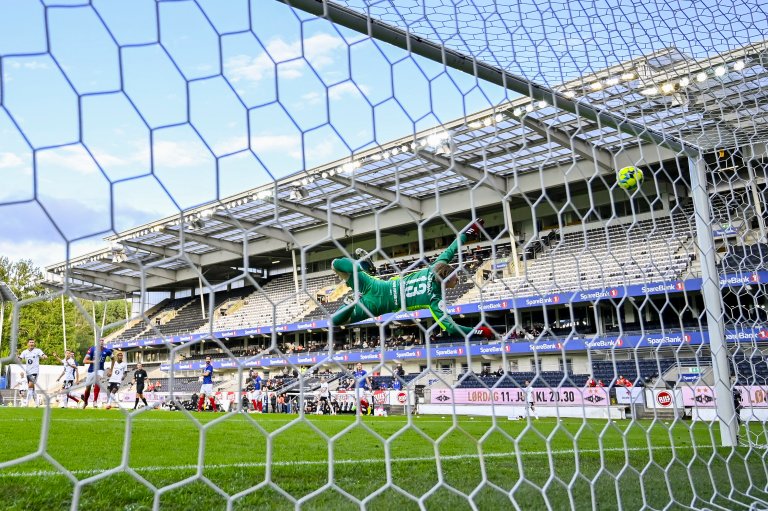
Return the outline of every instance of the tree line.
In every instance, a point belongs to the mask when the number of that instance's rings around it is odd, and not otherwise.
[[[19,307],[18,340],[18,352],[25,348],[28,339],[35,339],[39,348],[49,355],[54,351],[61,357],[64,349],[65,324],[67,348],[74,351],[78,361],[82,361],[88,348],[93,345],[103,321],[107,325],[125,319],[130,312],[130,304],[123,300],[116,300],[104,302],[92,301],[65,295],[63,299],[64,312],[62,317],[62,298],[52,290],[45,287],[41,284],[43,276],[42,271],[27,259],[12,261],[7,257],[0,255],[0,282],[6,283],[19,300],[31,300]],[[0,349],[0,356],[7,357],[11,349],[13,306],[9,303],[3,303],[4,311]],[[54,359],[50,358],[42,363],[57,363]],[[104,331],[105,335],[121,327]],[[91,322],[97,326],[95,330]]]

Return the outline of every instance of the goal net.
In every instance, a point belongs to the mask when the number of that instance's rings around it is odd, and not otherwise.
[[[702,509],[755,509],[767,506],[768,350],[766,202],[768,171],[768,12],[757,0],[681,3],[422,0],[96,1],[0,2],[0,257],[0,329],[0,434],[18,440],[0,448],[0,498],[31,509],[64,503],[74,509],[143,508],[408,509]]]

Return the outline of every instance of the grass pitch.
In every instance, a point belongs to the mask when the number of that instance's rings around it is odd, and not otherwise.
[[[704,423],[620,422],[543,419],[531,422],[477,417],[421,416],[409,420],[403,417],[306,416],[272,414],[254,415],[147,411],[131,416],[117,410],[55,410],[3,408],[0,417],[0,507],[17,510],[69,508],[75,499],[80,509],[171,509],[227,509],[229,495],[232,509],[346,509],[399,510],[436,509],[637,509],[743,508],[768,499],[764,448],[714,449],[718,428]]]

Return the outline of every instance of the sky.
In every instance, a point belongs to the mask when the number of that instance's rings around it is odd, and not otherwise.
[[[105,236],[344,157],[361,150],[495,105],[514,97],[497,87],[295,10],[275,0],[199,0],[195,1],[111,0],[38,2],[31,0],[0,0],[0,253],[13,259],[30,258],[41,267],[73,256],[105,247]],[[765,8],[758,1],[630,2],[625,0],[557,1],[378,0],[368,3],[377,16],[534,80],[552,85],[673,44],[698,58],[768,37]],[[343,4],[359,10],[367,5],[361,0],[345,0]]]

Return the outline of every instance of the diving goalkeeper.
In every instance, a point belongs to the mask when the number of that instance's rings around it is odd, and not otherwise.
[[[477,335],[488,338],[496,337],[490,328],[484,326],[476,328],[457,325],[444,309],[443,288],[450,289],[457,285],[458,279],[449,263],[455,255],[460,243],[464,244],[468,239],[479,235],[483,220],[479,219],[463,233],[427,268],[385,281],[372,276],[365,272],[360,262],[345,257],[333,260],[332,265],[334,271],[349,287],[359,292],[359,301],[345,306],[331,317],[331,326],[338,326],[356,322],[387,313],[403,310],[429,309],[435,321],[447,334],[458,336]],[[357,289],[355,285],[355,271],[357,275]]]

